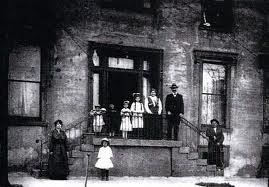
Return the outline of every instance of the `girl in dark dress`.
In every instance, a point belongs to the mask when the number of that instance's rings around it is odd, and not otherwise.
[[[50,152],[48,165],[49,175],[50,179],[62,180],[66,180],[66,178],[69,172],[68,164],[67,149],[67,137],[65,133],[62,129],[63,122],[60,120],[58,120],[54,122],[55,128],[52,132],[49,147],[49,152]]]

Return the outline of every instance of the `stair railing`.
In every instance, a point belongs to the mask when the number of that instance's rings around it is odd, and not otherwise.
[[[68,127],[64,129],[64,130],[67,136],[70,149],[71,151],[71,147],[77,146],[81,146],[82,142],[81,143],[81,139],[83,132],[83,128],[82,123],[86,121],[88,121],[89,118],[91,118],[90,112],[89,112],[84,116],[83,116],[72,122],[66,125]],[[49,139],[49,135],[48,137],[42,138],[36,140],[36,143],[40,143],[40,161],[39,165],[41,173],[42,173],[42,169],[44,164],[47,160],[47,158],[44,158],[44,150],[45,148],[45,152],[48,153],[48,145],[50,140]]]
[[[207,141],[208,143],[208,137],[207,137],[205,132],[203,131],[197,126],[192,123],[183,116],[181,116],[180,119],[181,124],[179,127],[179,137],[182,142],[182,145],[188,147],[190,147],[191,150],[196,151],[197,151],[198,147],[198,144],[202,143],[199,141]]]
[[[204,139],[208,140],[208,138],[205,133],[206,132],[201,131],[200,128],[199,128],[186,119],[185,117],[181,116],[181,118],[180,118],[182,123],[186,126],[188,127],[198,134],[200,134],[198,135],[204,138]]]

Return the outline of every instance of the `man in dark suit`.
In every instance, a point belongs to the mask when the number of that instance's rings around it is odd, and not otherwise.
[[[211,125],[207,128],[206,132],[206,136],[209,138],[208,145],[208,164],[212,165],[216,165],[218,169],[223,169],[224,158],[223,151],[223,146],[224,136],[222,130],[222,129],[219,124],[219,121],[215,119],[213,119],[210,121]]]
[[[174,140],[178,140],[178,127],[180,123],[180,116],[184,114],[184,104],[182,95],[178,94],[177,91],[178,86],[177,85],[173,83],[171,87],[170,86],[172,93],[167,95],[165,102],[165,106],[167,118],[168,125],[167,134],[168,132],[167,138],[171,140],[172,138],[172,131],[174,131],[173,136],[174,134]]]

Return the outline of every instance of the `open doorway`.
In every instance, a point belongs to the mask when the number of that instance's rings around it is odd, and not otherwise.
[[[114,71],[108,73],[108,93],[107,91],[108,97],[108,104],[112,104],[111,103],[115,105],[115,109],[119,111],[122,109],[123,105],[123,101],[128,100],[131,104],[132,100],[132,93],[137,92],[138,84],[138,75],[134,73],[131,73]]]

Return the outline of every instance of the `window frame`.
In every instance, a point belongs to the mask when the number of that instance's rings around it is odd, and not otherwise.
[[[21,81],[24,82],[34,82],[39,83],[39,116],[37,117],[22,116],[14,115],[8,115],[9,125],[10,126],[36,126],[47,127],[48,123],[46,121],[42,121],[45,115],[46,109],[45,110],[45,105],[47,98],[46,93],[46,89],[50,84],[50,82],[48,78],[50,76],[49,71],[51,67],[51,61],[53,54],[50,50],[52,50],[54,46],[46,45],[42,45],[38,43],[24,42],[18,42],[19,45],[36,47],[40,49],[40,81]],[[13,80],[8,78],[8,82]],[[9,57],[8,59],[8,65],[9,63]]]
[[[106,89],[106,84],[109,72],[127,72],[137,74],[139,78],[138,83],[138,91],[142,93],[143,91],[143,77],[152,77],[153,75],[152,70],[143,70],[143,62],[142,57],[146,57],[140,54],[145,54],[147,59],[151,58],[151,54],[154,58],[158,58],[158,62],[156,62],[156,66],[158,66],[158,73],[159,75],[156,80],[155,84],[159,84],[157,90],[161,99],[163,95],[162,90],[163,83],[162,85],[163,77],[162,71],[163,65],[163,49],[156,49],[139,47],[116,45],[118,44],[110,44],[100,43],[89,41],[88,44],[88,60],[89,78],[88,87],[89,85],[88,103],[89,109],[93,108],[93,100],[92,96],[93,92],[93,76],[92,78],[93,73],[100,73],[99,88],[100,91],[99,96],[103,103],[100,102],[101,106],[103,104],[108,105],[107,98],[108,98],[104,93]],[[108,67],[108,58],[107,61],[107,65],[102,62],[105,55],[108,56],[110,55],[114,57],[119,57],[117,58],[123,57],[127,55],[133,59],[134,59],[134,69],[128,69],[114,68]],[[92,58],[95,49],[99,57],[99,66],[94,66]],[[119,55],[118,51],[121,51]]]
[[[206,5],[207,0],[202,0],[201,3],[201,20],[199,28],[202,30],[207,30],[217,32],[230,33],[233,31],[234,23],[233,5],[233,0],[223,0],[223,6],[221,7],[230,6],[232,7],[226,7],[226,11],[231,11],[227,13],[226,13],[222,19],[222,21],[225,20],[229,19],[231,23],[229,24],[223,24],[220,26],[215,25],[207,26],[203,25],[204,23],[204,13],[206,13],[205,7]],[[220,3],[220,1],[218,2],[218,0],[214,0],[215,2],[216,3]],[[225,5],[226,4],[228,5]]]
[[[203,82],[202,84],[203,76],[203,65],[204,63],[208,63],[220,65],[224,65],[225,66],[227,71],[226,74],[226,100],[225,105],[226,107],[224,112],[225,114],[225,123],[223,127],[225,131],[231,131],[231,127],[230,123],[231,117],[231,95],[232,81],[231,83],[232,76],[232,72],[237,63],[238,54],[237,53],[233,53],[221,52],[211,51],[195,50],[193,51],[194,57],[194,63],[199,66],[198,67],[198,74],[199,72],[198,79],[199,84],[198,93],[199,100],[198,103],[198,122],[199,126],[202,131],[206,131],[207,125],[204,125],[201,123],[202,119],[202,96]]]
[[[228,85],[228,80],[230,80],[230,74],[231,70],[230,69],[231,67],[229,65],[221,63],[217,63],[204,61],[200,64],[201,71],[202,73],[201,77],[202,77],[200,85],[201,89],[200,101],[200,107],[201,109],[200,114],[201,122],[201,126],[206,126],[210,124],[203,124],[202,121],[202,114],[203,98],[202,100],[203,95],[219,96],[224,96],[224,102],[225,107],[223,112],[224,118],[224,123],[226,128],[226,126],[227,110],[227,97],[228,93],[227,89]],[[204,64],[221,65],[225,68],[225,93],[223,95],[221,94],[207,93],[203,92],[203,73]],[[220,118],[219,121],[221,121]]]

